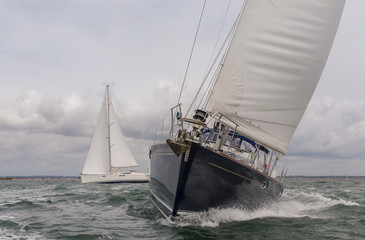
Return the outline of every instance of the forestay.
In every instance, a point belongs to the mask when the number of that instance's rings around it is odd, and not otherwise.
[[[342,13],[345,1],[339,0],[306,1],[300,0],[247,0],[246,4],[241,13],[240,20],[227,51],[222,68],[207,100],[207,111],[211,113],[219,112],[239,125],[237,131],[259,143],[271,148],[285,155],[291,139],[305,111],[318,82],[328,57],[338,26]],[[225,122],[232,127],[236,126],[230,122]]]

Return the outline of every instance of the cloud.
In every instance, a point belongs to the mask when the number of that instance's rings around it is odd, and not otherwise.
[[[48,95],[47,94],[39,104],[36,110],[36,111],[39,115],[44,117],[47,122],[57,124],[64,115],[64,112],[62,108],[62,100],[60,96]]]
[[[176,101],[177,101],[179,94],[180,89],[178,86],[174,85],[170,82],[164,79],[160,79],[156,82],[155,86],[154,91],[155,100],[156,99],[163,103],[163,102],[170,101],[176,99]]]
[[[2,100],[0,104],[0,160],[7,166],[1,169],[0,174],[13,174],[30,175],[26,172],[34,174],[54,174],[75,175],[79,173],[85,160],[100,109],[103,95],[97,94],[81,94],[73,93],[65,97],[49,93],[43,95],[32,89],[21,92],[17,98],[6,101]],[[159,96],[153,99],[143,101],[137,100],[120,101],[114,99],[113,104],[121,124],[122,130],[128,144],[137,160],[142,166],[144,172],[147,167],[148,149],[155,138],[157,123],[161,123],[162,117],[166,116],[165,133],[169,130],[169,105],[175,98],[177,87],[167,81],[162,81],[156,81],[155,93]]]
[[[64,99],[57,95],[48,94],[41,96],[36,90],[25,90],[17,98],[6,101],[2,100],[0,103],[0,157],[2,166],[0,174],[12,175],[57,174],[76,174],[80,171],[82,163],[80,160],[85,158],[93,129],[92,128],[95,124],[95,118],[96,112],[93,106],[95,96],[90,96],[86,95],[82,97],[72,94]]]
[[[164,117],[164,134],[168,133],[170,121],[170,109],[177,101],[197,24],[199,19],[202,3],[197,1],[145,1],[110,1],[106,4],[99,1],[66,1],[57,2],[43,1],[3,1],[0,10],[0,26],[2,30],[0,37],[0,79],[2,88],[0,99],[0,161],[13,164],[0,167],[0,172],[24,172],[33,168],[35,174],[41,169],[52,169],[56,172],[78,174],[84,161],[100,108],[102,96],[102,83],[108,81],[115,83],[115,90],[122,98],[118,105],[120,124],[131,148],[141,161],[146,159],[143,155],[155,138],[157,124],[159,135]],[[338,33],[323,75],[307,113],[295,134],[286,159],[293,159],[294,165],[302,167],[302,161],[315,165],[334,159],[345,159],[350,163],[358,164],[363,147],[364,131],[364,104],[362,100],[364,67],[360,66],[365,55],[359,54],[364,48],[364,34],[356,27],[361,20],[363,0],[354,0],[347,3]],[[207,62],[212,53],[228,2],[218,1],[207,4],[182,97],[183,111],[186,111],[206,69]],[[224,38],[236,16],[243,1],[233,2],[220,41]],[[337,160],[336,168],[341,169],[341,161]],[[321,99],[325,95],[333,96]]]
[[[89,142],[90,142],[89,138],[83,137],[67,136],[49,133],[29,133],[17,131],[8,132],[2,131],[0,133],[0,154],[1,164],[0,175],[77,175],[82,170],[83,161],[86,157]]]
[[[41,96],[36,90],[27,90],[22,92],[18,98],[14,100],[6,102],[2,102],[0,108],[0,129],[4,131],[13,130],[36,133],[54,133],[67,136],[75,135],[76,136],[83,136],[91,134],[90,128],[94,123],[92,116],[95,115],[94,105],[96,101],[94,96],[83,96],[83,97],[72,94],[64,99],[57,95],[46,94],[45,96]]]
[[[0,129],[8,129],[21,130],[29,128],[33,129],[42,127],[43,119],[39,119],[37,112],[36,114],[36,109],[39,104],[41,100],[37,92],[33,90],[22,92],[19,97],[11,103],[2,103],[0,114]]]
[[[319,173],[325,171],[329,174],[340,173],[344,174],[345,168],[347,173],[355,173],[365,175],[365,166],[363,150],[365,149],[365,141],[362,140],[365,138],[365,101],[361,100],[336,100],[326,95],[320,102],[311,103],[304,116],[295,134],[292,142],[289,148],[288,154],[285,158],[290,166],[292,164],[295,166],[294,173],[301,172],[307,174]],[[359,166],[354,169],[351,170],[354,166]]]
[[[73,93],[64,97],[49,93],[42,95],[34,90],[25,90],[13,101],[0,101],[0,159],[7,167],[2,169],[2,173],[21,172],[26,173],[25,169],[31,169],[34,174],[77,174],[81,171],[89,146],[101,105],[102,97],[100,93],[96,94],[86,93],[81,94]],[[306,112],[302,121],[295,134],[288,153],[284,160],[289,166],[294,166],[288,174],[322,174],[325,168],[328,174],[342,172],[344,161],[348,164],[354,163],[358,164],[363,158],[365,131],[365,101],[336,100],[326,95],[320,102],[313,102]],[[155,138],[160,139],[162,121],[164,117],[164,138],[168,135],[170,124],[170,111],[171,103],[175,102],[179,87],[166,80],[156,80],[154,90],[155,97],[152,99],[119,101],[115,98],[114,103],[123,133],[132,152],[145,171],[147,167],[148,150]],[[359,169],[352,170],[348,166],[347,173],[362,173]],[[329,162],[332,168],[325,167]]]

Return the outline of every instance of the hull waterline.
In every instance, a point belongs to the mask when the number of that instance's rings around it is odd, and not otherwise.
[[[147,174],[143,173],[127,172],[129,173],[115,174],[93,174],[81,175],[81,179],[82,183],[146,183],[150,180]]]

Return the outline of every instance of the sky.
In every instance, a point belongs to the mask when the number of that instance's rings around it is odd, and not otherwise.
[[[76,176],[82,171],[100,108],[106,84],[110,84],[123,133],[134,156],[141,166],[139,170],[146,171],[149,146],[154,142],[157,125],[163,122],[167,128],[169,117],[169,109],[177,102],[204,0],[157,0],[153,1],[141,0],[56,0],[52,1],[42,0],[0,0],[0,176],[57,175]],[[288,175],[365,175],[365,101],[364,97],[365,57],[365,16],[362,12],[365,7],[365,0],[347,0],[334,44],[321,78],[308,108],[290,144],[288,153],[280,163],[280,167],[286,164],[289,168]],[[212,56],[218,39],[219,43],[228,32],[242,4],[242,0],[220,1],[207,0],[206,6],[182,97],[183,105],[186,109],[199,85]]]

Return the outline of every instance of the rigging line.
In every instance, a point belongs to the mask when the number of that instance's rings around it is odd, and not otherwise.
[[[209,88],[209,91],[205,91],[205,92],[202,97],[198,105],[199,108],[203,104],[202,109],[205,109],[207,104],[206,103],[202,104],[203,100],[208,97],[210,93],[212,88],[213,88],[214,81],[217,77],[219,73],[220,69],[221,68],[217,68],[217,69],[209,83],[207,87],[208,90]]]
[[[111,102],[111,105],[115,106],[117,109],[116,115],[120,115],[118,116],[122,117],[121,120],[128,120],[128,117],[123,110],[124,109],[118,96],[117,96],[112,88],[109,89],[109,91],[111,96],[112,97],[110,98],[115,100]],[[124,118],[126,119],[123,119]]]
[[[180,92],[177,104],[179,104],[186,79],[190,64],[193,52],[194,52],[195,45],[196,41],[200,26],[201,22],[205,7],[206,3],[206,0],[204,2],[204,3],[202,11],[200,17],[198,26],[196,32],[193,44],[190,55],[187,66],[184,77],[182,86]]]
[[[230,50],[230,46],[233,40],[234,36],[236,32],[241,18],[244,10],[246,6],[247,0],[244,1],[239,14],[236,19],[235,23],[233,26],[231,35],[230,42],[229,42],[225,52],[223,55],[220,66],[222,66],[221,67],[216,77],[213,81],[214,82],[211,88],[210,88],[204,103],[205,107],[207,106],[209,101],[211,97],[211,94],[213,90],[215,83],[217,80],[220,74],[221,70],[223,66],[229,50]],[[200,100],[203,101],[203,98]]]
[[[222,22],[218,36],[213,50],[209,61],[207,67],[202,83],[199,88],[196,95],[193,100],[187,112],[186,111],[186,115],[188,115],[192,107],[198,96],[198,95],[206,80],[207,79],[212,67],[216,61],[217,57],[218,57],[221,50],[219,52],[213,62],[213,64],[212,65],[212,60],[215,52],[217,48],[220,37],[221,37],[223,28],[225,23],[227,19],[228,12],[231,4],[231,0],[230,0],[226,10],[223,22]],[[226,41],[225,39],[223,46],[224,46]],[[198,107],[198,109],[200,105],[199,103]],[[229,33],[228,35],[230,35]]]
[[[218,45],[218,42],[221,36],[224,25],[227,19],[228,12],[231,4],[231,0],[230,0],[225,13],[224,19],[221,26],[216,42],[209,61],[206,71],[205,76],[208,72],[209,66],[210,66],[214,55],[214,53]]]
[[[199,94],[214,66],[222,52],[224,50],[227,43],[230,39],[232,36],[232,34],[238,22],[239,17],[238,15],[235,21],[235,22],[231,28],[224,41],[220,49],[215,58],[208,71],[204,78],[204,79],[199,88],[187,112],[188,113],[191,109]],[[218,66],[207,88],[207,90],[210,89],[219,72],[220,68]],[[206,91],[199,103],[198,107],[199,106],[201,105],[203,100],[205,96],[209,95],[208,92],[209,91]],[[224,59],[224,56],[221,58]],[[222,63],[219,65],[222,66]]]

